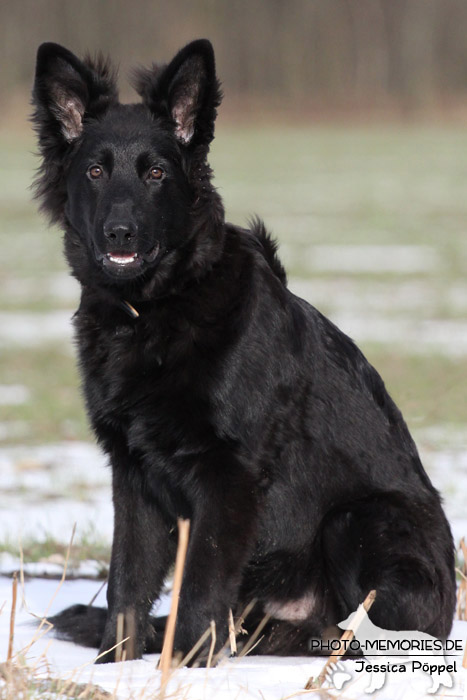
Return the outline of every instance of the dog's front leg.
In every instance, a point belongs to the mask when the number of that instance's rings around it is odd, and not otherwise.
[[[152,633],[149,622],[149,615],[153,602],[159,595],[169,566],[174,557],[175,543],[170,537],[168,526],[164,521],[156,505],[143,497],[140,480],[137,474],[114,465],[113,477],[114,533],[107,597],[108,605],[108,615],[99,653],[104,655],[97,662],[105,663],[121,659],[133,659],[141,657],[145,649],[146,640]],[[130,638],[116,650],[104,653],[126,637]]]
[[[217,468],[199,479],[193,514],[187,557],[180,598],[175,640],[175,650],[184,655],[188,653],[214,620],[216,637],[215,651],[221,650],[228,638],[228,622],[229,608],[235,609],[239,589],[245,567],[255,544],[257,512],[258,507],[254,477],[238,464],[227,464],[225,458],[218,461]],[[205,663],[211,639],[207,639],[195,661]]]

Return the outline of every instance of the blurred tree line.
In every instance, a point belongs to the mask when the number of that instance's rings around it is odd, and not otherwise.
[[[125,72],[131,64],[166,60],[187,41],[202,36],[210,38],[215,45],[219,73],[231,97],[275,99],[296,107],[311,101],[328,108],[340,105],[374,105],[395,104],[405,109],[418,108],[467,97],[467,0],[132,0],[0,0],[0,49],[2,56],[0,76],[0,99],[9,100],[12,94],[25,93],[31,83],[37,45],[46,39],[62,43],[79,54],[100,49],[111,54]]]

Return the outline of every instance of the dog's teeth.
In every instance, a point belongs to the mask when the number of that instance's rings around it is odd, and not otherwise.
[[[130,255],[122,256],[117,256],[109,255],[108,257],[110,261],[119,264],[127,264],[132,262],[136,259],[137,255],[138,254],[134,254]]]

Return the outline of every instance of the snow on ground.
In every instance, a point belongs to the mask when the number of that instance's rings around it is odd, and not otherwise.
[[[112,536],[113,514],[111,503],[110,472],[106,459],[95,445],[77,442],[30,447],[20,446],[4,447],[0,449],[2,516],[0,520],[0,542],[7,540],[14,543],[21,539],[51,537],[66,544],[69,540],[75,522],[77,525],[77,541],[83,536],[91,537],[98,535],[100,540],[110,544]],[[456,544],[462,536],[467,536],[467,511],[465,506],[467,490],[467,433],[463,431],[450,431],[444,426],[434,426],[413,433],[420,448],[422,460],[433,483],[443,496],[447,514],[453,528]],[[6,571],[2,565],[0,552],[0,571]]]
[[[67,310],[63,311],[34,312],[24,311],[0,311],[0,347],[23,346],[34,347],[53,342],[62,342],[67,341],[70,346],[72,335],[71,318],[74,312]]]
[[[29,305],[31,300],[37,298],[38,290],[38,286],[43,297],[53,303],[78,305],[80,296],[80,285],[67,271],[55,273],[50,272],[45,276],[40,277],[39,283],[37,277],[16,277],[4,279],[1,284],[1,289],[6,298],[13,302]]]
[[[93,531],[110,544],[112,533],[112,514],[109,471],[106,460],[94,445],[71,443],[38,447],[6,447],[0,450],[0,469],[2,476],[3,517],[0,521],[0,541],[7,538],[52,536],[67,544],[71,535],[73,523],[77,523],[77,538]],[[190,700],[233,700],[239,698],[276,699],[300,696],[309,677],[319,675],[325,659],[291,659],[250,657],[245,659],[225,662],[215,669],[182,669],[175,673],[167,691]],[[117,698],[149,698],[157,693],[160,682],[156,656],[149,656],[143,660],[124,664],[92,666],[95,652],[47,637],[34,644],[26,654],[31,664],[40,664],[40,655],[46,653],[50,673],[82,682],[90,680],[111,692],[118,686]],[[467,533],[465,498],[467,491],[467,451],[463,431],[447,435],[435,427],[420,433],[421,442],[426,446],[423,457],[434,483],[444,494],[446,508],[452,524],[456,542]],[[60,588],[48,611],[48,606],[58,585],[57,581],[32,579],[25,583],[25,597],[30,611],[40,615],[51,614],[68,605],[79,602],[88,603],[100,586],[100,582],[85,580],[68,581]],[[390,673],[384,688],[375,695],[379,698],[416,700],[425,696],[430,684],[429,675]],[[344,687],[330,694],[343,698],[365,698],[370,676],[365,672],[356,674],[356,662],[346,661],[344,667],[337,671],[336,684],[346,681]],[[0,607],[4,604],[0,618],[0,654],[4,659],[7,645],[12,580],[0,577]],[[34,630],[26,624],[32,618],[23,606],[18,612],[15,636],[15,651],[21,651],[33,638]],[[63,572],[61,562],[46,561],[26,565],[25,572],[31,576],[41,575],[58,576]],[[460,653],[456,659],[455,687],[444,690],[449,697],[462,697],[463,691]],[[19,567],[19,560],[4,552],[0,557],[0,570],[8,574]],[[467,641],[467,623],[456,622],[452,635],[464,647]],[[93,576],[96,572],[96,562],[84,562],[74,575]],[[167,611],[168,601],[164,599],[160,613]],[[104,604],[104,592],[95,604]],[[431,445],[437,445],[439,449],[427,449]]]
[[[100,540],[111,542],[113,521],[113,512],[111,504],[110,475],[106,459],[95,445],[70,441],[70,443],[29,447],[13,446],[0,449],[0,470],[2,477],[0,491],[3,500],[0,524],[0,542],[7,540],[13,543],[33,537],[39,539],[51,536],[57,540],[66,543],[70,540],[74,522],[77,526],[76,537],[78,541],[85,535],[92,537],[97,534]]]
[[[346,333],[360,342],[382,343],[420,354],[436,352],[448,356],[467,356],[467,322],[464,314],[467,309],[467,285],[461,283],[435,288],[432,279],[403,280],[396,286],[391,280],[375,279],[369,287],[360,278],[355,280],[347,276],[336,279],[319,278],[311,279],[292,277],[288,286],[294,293],[308,300],[319,309],[323,308],[331,320]],[[300,252],[297,263],[325,270],[331,263],[345,276],[352,270],[359,272],[379,270],[405,273],[416,264],[430,269],[436,262],[435,252],[431,247],[411,246],[315,246],[307,253]],[[72,325],[71,321],[75,308],[43,312],[19,311],[4,311],[0,313],[0,347],[38,346],[60,341],[71,352]],[[65,283],[66,277],[57,274],[45,291],[54,299],[63,285],[65,290],[60,302],[77,301],[76,283],[70,278],[71,284]],[[461,315],[457,318],[436,317],[446,307]],[[356,267],[359,260],[362,269]],[[28,279],[23,282],[28,288]]]
[[[440,267],[440,261],[436,249],[428,246],[412,245],[354,245],[313,245],[304,250],[300,250],[301,259],[305,261],[310,270],[317,271],[330,271],[357,275],[363,273],[373,273],[376,269],[380,273],[389,272],[399,274],[430,272]]]
[[[20,405],[26,403],[30,400],[30,391],[26,386],[14,384],[8,385],[0,385],[0,406],[5,405]]]
[[[27,648],[35,634],[31,613],[38,615],[53,614],[64,607],[77,602],[88,603],[99,588],[99,582],[83,581],[65,582],[60,588],[56,582],[34,579],[25,582],[24,594],[27,608],[22,604],[19,592],[14,645],[15,654],[23,649],[30,665],[44,668],[43,659],[47,658],[48,674],[84,683],[90,681],[110,692],[116,691],[116,697],[140,699],[156,697],[160,686],[160,673],[156,669],[158,655],[148,655],[142,660],[117,664],[92,665],[95,654],[94,650],[82,648],[46,635]],[[224,661],[218,667],[210,669],[179,669],[173,675],[167,689],[167,695],[192,700],[236,700],[240,698],[253,698],[259,700],[274,700],[302,696],[304,687],[309,678],[319,676],[326,658],[287,658],[250,656],[242,659]],[[392,672],[387,675],[385,686],[372,696],[382,700],[415,700],[426,697],[432,682],[432,676],[420,671],[412,672],[410,665],[406,672]],[[365,671],[357,673],[358,661],[345,661],[334,676],[335,687],[327,683],[331,697],[350,698],[371,697],[365,691],[370,681],[370,675]],[[11,580],[0,577],[0,606],[5,602],[0,617],[0,657],[5,658],[8,645],[9,612],[11,605]],[[451,665],[455,662],[457,670],[451,674],[453,686],[449,688],[442,686],[434,697],[462,698],[466,687],[465,672],[461,668],[462,650],[447,659]],[[456,622],[451,636],[463,649],[467,641],[467,622]],[[165,597],[159,610],[162,615],[168,611],[169,599]],[[104,603],[104,591],[96,600],[97,605]],[[312,691],[309,697],[326,697]],[[389,660],[379,656],[377,662],[381,664]]]
[[[389,347],[396,347],[402,351],[409,349],[411,353],[422,355],[437,353],[450,357],[464,357],[467,353],[467,322],[465,317],[454,319],[436,317],[437,305],[445,303],[464,313],[467,307],[467,287],[444,290],[442,298],[426,281],[411,281],[395,286],[382,281],[372,282],[368,290],[361,282],[357,284],[349,280],[312,280],[292,278],[288,286],[293,293],[307,300],[319,309],[324,307],[331,321],[358,343],[381,343]],[[332,300],[337,297],[340,302],[335,307]]]

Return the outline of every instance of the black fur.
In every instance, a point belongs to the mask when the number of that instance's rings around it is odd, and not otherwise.
[[[428,479],[402,417],[377,374],[350,339],[311,306],[288,291],[275,246],[259,220],[248,231],[224,222],[223,204],[213,186],[207,157],[220,97],[211,44],[203,39],[186,46],[168,66],[138,71],[134,79],[142,104],[120,105],[112,71],[103,59],[82,61],[54,43],[39,48],[33,100],[42,164],[36,185],[42,208],[65,229],[65,257],[82,287],[82,300],[74,321],[87,408],[92,426],[112,465],[115,521],[108,593],[108,611],[77,605],[53,619],[60,635],[105,650],[115,645],[118,613],[124,613],[132,638],[126,657],[160,650],[163,621],[150,622],[149,614],[174,559],[178,516],[191,519],[191,532],[174,646],[187,653],[214,619],[219,649],[226,639],[229,607],[237,614],[254,598],[258,604],[245,623],[251,631],[266,611],[271,617],[255,653],[307,654],[309,640],[349,615],[373,587],[378,593],[370,618],[382,628],[422,630],[446,638],[452,623],[455,587],[452,537],[437,494]]]

